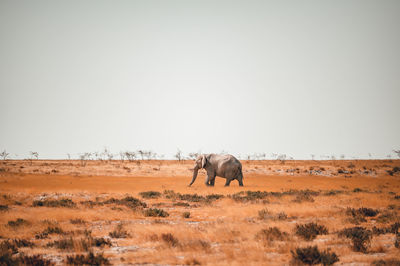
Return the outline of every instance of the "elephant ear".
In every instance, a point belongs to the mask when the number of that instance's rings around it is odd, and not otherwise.
[[[201,161],[202,168],[204,168],[207,162],[206,156],[204,155],[202,155],[202,163]]]

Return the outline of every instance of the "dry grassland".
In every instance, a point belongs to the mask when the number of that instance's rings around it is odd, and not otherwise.
[[[51,161],[37,160],[16,161],[8,160],[0,162],[0,254],[2,263],[13,262],[31,264],[38,262],[60,265],[69,264],[165,264],[238,265],[295,265],[305,263],[369,265],[373,263],[399,263],[400,253],[400,179],[400,160],[314,161],[243,161],[244,187],[239,187],[235,180],[230,187],[224,187],[224,179],[217,177],[215,187],[205,187],[204,182],[205,174],[200,172],[196,181],[192,187],[188,187],[192,174],[193,161]],[[301,249],[314,246],[318,248]]]

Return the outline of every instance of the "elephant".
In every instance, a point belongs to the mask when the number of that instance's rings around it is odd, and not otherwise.
[[[196,179],[199,169],[205,169],[207,173],[207,177],[205,181],[206,186],[214,186],[216,176],[222,177],[226,179],[225,186],[229,186],[231,181],[236,179],[239,183],[239,186],[243,186],[243,180],[242,165],[238,159],[231,155],[227,154],[228,155],[208,154],[202,154],[204,155],[199,155],[195,161],[195,165],[193,171],[193,177],[191,183],[188,185],[191,186]]]

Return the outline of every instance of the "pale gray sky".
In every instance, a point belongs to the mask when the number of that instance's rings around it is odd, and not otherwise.
[[[24,158],[31,151],[37,151],[42,158],[65,158],[67,153],[76,154],[108,148],[113,151],[147,149],[172,157],[178,147],[183,151],[219,152],[225,150],[237,156],[256,152],[285,153],[298,158],[310,158],[310,154],[367,157],[385,157],[395,148],[400,148],[400,50],[400,1],[186,1],[13,1],[0,0],[0,148]]]

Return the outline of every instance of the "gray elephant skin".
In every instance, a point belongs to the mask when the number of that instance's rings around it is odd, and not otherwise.
[[[225,186],[229,186],[232,180],[236,180],[239,182],[239,186],[243,186],[243,182],[242,165],[238,159],[231,155],[205,154],[204,154],[197,157],[193,171],[193,177],[191,183],[188,185],[191,186],[195,182],[199,169],[206,169],[207,175],[205,182],[206,186],[214,186],[215,182],[215,177],[218,176],[226,179]]]

